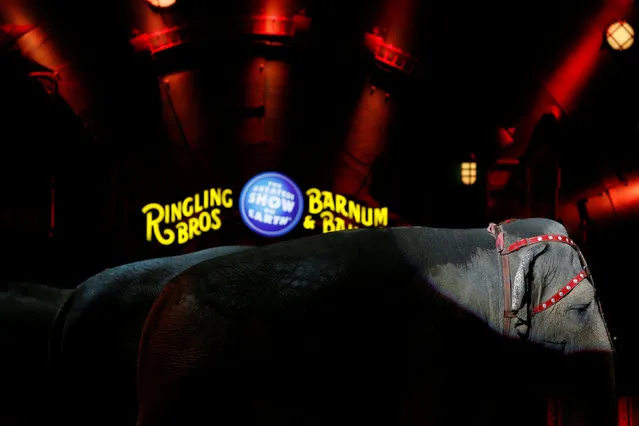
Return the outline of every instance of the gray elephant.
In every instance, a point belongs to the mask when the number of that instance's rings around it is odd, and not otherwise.
[[[562,398],[567,408],[564,425],[614,424],[613,349],[591,278],[580,253],[560,223],[544,219],[526,219],[484,229],[455,230],[414,227],[344,231],[284,242],[200,263],[173,279],[153,306],[143,330],[138,367],[139,403],[138,426],[214,424],[293,425],[546,425],[546,399],[550,396]]]
[[[39,424],[33,405],[50,398],[53,388],[48,386],[46,365],[47,361],[47,346],[49,331],[57,311],[69,295],[71,291],[46,286],[30,282],[15,282],[0,286],[0,364],[2,371],[0,382],[0,425],[18,425]]]
[[[137,411],[136,392],[136,369],[139,339],[145,319],[153,303],[165,284],[181,272],[200,262],[249,249],[241,246],[223,246],[184,255],[142,261],[108,269],[88,279],[77,288],[58,313],[51,330],[49,348],[49,364],[58,388],[54,406],[59,407],[56,411],[67,425],[134,425]]]

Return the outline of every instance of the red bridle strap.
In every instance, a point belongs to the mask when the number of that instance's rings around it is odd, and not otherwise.
[[[565,286],[561,290],[556,293],[550,298],[541,304],[535,307],[532,312],[532,316],[547,309],[556,303],[564,297],[571,291],[589,275],[586,268],[579,273]]]
[[[542,242],[558,242],[568,244],[572,246],[573,248],[578,249],[577,245],[575,244],[573,240],[566,236],[560,235],[540,235],[542,236],[537,236],[520,240],[513,243],[504,249],[502,241],[502,248],[498,247],[502,255],[506,255],[516,251],[526,246]]]

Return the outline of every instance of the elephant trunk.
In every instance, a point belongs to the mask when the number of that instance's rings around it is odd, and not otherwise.
[[[567,378],[563,396],[564,425],[605,426],[617,425],[617,408],[615,390],[615,356],[613,344],[600,306],[596,306],[597,310],[590,317],[580,333],[576,333],[566,346],[565,370]]]
[[[563,426],[612,426],[617,424],[617,408],[615,390],[615,379],[614,358],[613,351],[608,352],[582,352],[567,356],[566,377],[570,378],[563,390],[561,400],[563,422]]]

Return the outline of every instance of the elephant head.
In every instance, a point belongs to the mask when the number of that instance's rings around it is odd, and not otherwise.
[[[568,398],[564,403],[571,417],[584,416],[573,421],[585,424],[604,424],[611,421],[610,417],[614,412],[614,365],[614,348],[595,289],[592,277],[583,256],[562,225],[554,221],[543,219],[535,219],[505,223],[502,228],[504,241],[501,260],[510,263],[512,284],[512,301],[513,325],[511,333],[565,355],[565,361],[547,374],[560,377],[562,398]]]
[[[612,353],[613,346],[596,293],[592,277],[581,253],[562,225],[554,221],[542,219],[535,219],[507,223],[503,226],[504,238],[504,247],[503,256],[510,257],[512,286],[512,311],[515,319],[513,333],[554,350],[559,350],[566,354],[573,354],[581,352],[599,352]],[[521,243],[526,241],[525,245],[517,249]]]

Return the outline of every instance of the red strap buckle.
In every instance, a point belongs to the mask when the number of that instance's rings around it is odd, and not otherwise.
[[[500,232],[497,237],[496,240],[496,246],[497,250],[501,253],[504,249],[505,242],[504,241],[504,236],[503,232]]]

